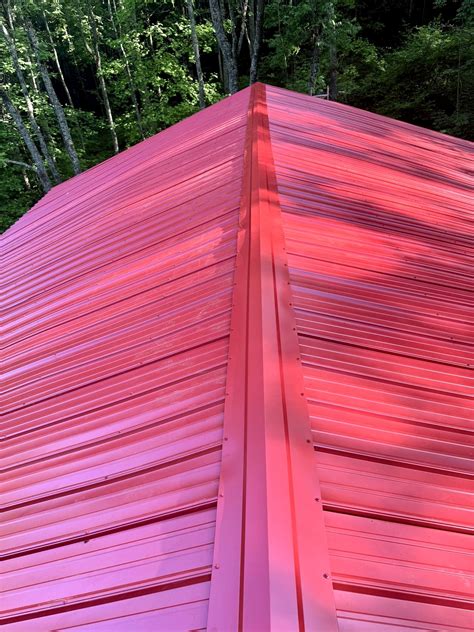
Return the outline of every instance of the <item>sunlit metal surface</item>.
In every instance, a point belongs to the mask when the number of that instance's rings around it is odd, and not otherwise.
[[[320,479],[340,630],[472,630],[472,533],[473,379],[473,216],[472,144],[350,108],[267,87],[267,98],[271,137],[306,388],[315,448],[315,465]]]
[[[1,620],[7,630],[99,629],[110,630],[202,629],[206,626],[220,462],[225,379],[248,97],[248,90],[148,140],[52,190],[2,238],[3,367],[5,371],[2,398],[2,516],[1,531],[2,579]]]
[[[318,630],[322,632],[471,631],[472,559],[468,534],[472,532],[473,314],[473,271],[472,144],[340,105],[257,84],[53,189],[3,237],[1,290],[3,366],[2,417],[1,623],[12,632],[76,629],[97,632],[175,630]]]

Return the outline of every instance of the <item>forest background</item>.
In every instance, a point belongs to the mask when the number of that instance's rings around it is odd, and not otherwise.
[[[5,230],[51,187],[257,80],[331,100],[335,100],[466,139],[474,139],[474,0],[28,0],[0,0],[0,230]]]

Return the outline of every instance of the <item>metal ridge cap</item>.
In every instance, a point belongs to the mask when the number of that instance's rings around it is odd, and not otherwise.
[[[274,168],[266,99],[266,86],[254,83],[250,92],[238,245],[231,324],[231,334],[224,420],[224,436],[208,623],[209,631],[242,630],[337,630],[336,610],[329,568],[329,558],[318,483],[315,479],[314,460],[308,409],[303,387],[303,376],[290,289],[279,199]]]

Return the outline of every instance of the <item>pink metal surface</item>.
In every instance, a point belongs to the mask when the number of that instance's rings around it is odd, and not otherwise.
[[[267,97],[271,136],[296,320],[315,450],[315,466],[320,479],[340,630],[471,630],[473,626],[472,484],[473,472],[473,271],[474,238],[472,144],[350,108],[268,87]]]
[[[3,576],[0,621],[11,632],[164,630],[374,632],[405,630],[460,632],[472,629],[472,527],[473,319],[472,270],[474,235],[470,144],[358,110],[257,84],[53,189],[2,238],[2,367],[1,555]]]
[[[2,273],[3,349],[1,537],[2,573],[1,621],[5,630],[198,630],[206,627],[220,462],[226,368],[248,98],[248,91],[226,100],[54,189],[2,237]]]

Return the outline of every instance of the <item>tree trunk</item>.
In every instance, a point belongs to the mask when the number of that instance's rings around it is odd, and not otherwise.
[[[240,55],[243,43],[244,36],[247,31],[246,23],[247,25],[247,17],[249,5],[249,0],[245,0],[242,9],[242,16],[241,29],[238,40],[237,49],[237,55]]]
[[[14,160],[10,159],[5,159],[4,162],[10,164],[22,167],[22,169],[26,169],[36,171],[35,167],[23,161]]]
[[[228,5],[229,17],[231,24],[231,45],[232,53],[235,60],[236,58],[237,45],[236,22],[235,15],[232,4],[232,0],[228,0],[227,5]],[[225,9],[220,13],[225,15]]]
[[[330,58],[329,81],[329,87],[328,98],[333,101],[337,100],[338,92],[338,85],[337,80],[338,76],[337,59],[337,51],[335,42],[330,43],[330,52],[329,50]]]
[[[0,97],[7,111],[11,117],[18,131],[30,154],[34,164],[36,173],[39,179],[44,192],[50,191],[52,185],[39,152],[29,133],[22,120],[20,113],[11,101],[8,95],[4,89],[0,86]]]
[[[94,55],[97,68],[97,73],[100,89],[102,96],[113,144],[114,153],[119,153],[119,148],[115,125],[112,113],[102,69],[102,61],[98,43],[98,36],[95,18],[89,5],[88,10],[88,19],[91,30],[93,42]]]
[[[197,36],[195,17],[194,13],[192,0],[186,0],[191,32],[192,43],[195,60],[195,64],[198,81],[199,97],[199,104],[201,109],[206,108],[205,97],[204,82],[200,58],[200,53],[199,44]]]
[[[52,46],[58,70],[62,81],[63,89],[64,89],[70,106],[74,113],[74,117],[75,129],[79,137],[83,151],[85,151],[85,143],[80,122],[77,115],[78,113],[75,107],[64,77],[57,52],[51,34],[50,34],[49,38]],[[84,84],[81,71],[80,72],[73,50],[72,53],[73,62],[80,79],[83,88],[84,90]],[[49,28],[47,25],[48,31],[49,33]]]
[[[334,3],[330,2],[328,6],[329,39],[329,76],[328,99],[333,101],[337,100],[338,92],[337,77],[338,79],[338,62],[337,55],[336,32],[336,19]]]
[[[219,0],[209,0],[209,3],[212,21],[216,37],[219,47],[221,51],[226,75],[227,75],[229,93],[234,94],[238,89],[238,82],[237,65],[236,60],[233,54],[232,47],[227,38],[224,28],[222,15],[219,3]]]
[[[308,83],[308,92],[310,96],[314,95],[316,81],[318,76],[319,70],[320,56],[321,48],[320,29],[318,28],[314,33],[314,43],[311,61],[310,72]]]
[[[255,37],[255,0],[249,0],[248,21],[247,20],[248,27],[248,31],[249,49],[251,56],[253,52],[253,44]],[[278,1],[277,5],[279,10],[280,3]],[[290,5],[292,1],[290,0]]]
[[[39,93],[40,92],[37,80],[35,73],[33,69],[33,63],[31,57],[28,52],[29,51],[25,51],[25,57],[27,61],[28,65],[31,84],[35,92]]]
[[[31,190],[31,185],[30,181],[28,177],[27,170],[26,172],[24,168],[22,171],[22,173],[23,179],[27,190]],[[34,171],[34,168],[33,169]]]
[[[456,92],[456,122],[459,123],[460,102],[461,98],[461,46],[462,45],[458,44],[458,64],[457,69]]]
[[[57,185],[61,180],[54,161],[50,154],[44,137],[40,127],[36,120],[34,112],[33,104],[29,95],[28,87],[22,70],[19,61],[18,54],[15,43],[3,22],[1,25],[1,32],[9,50],[11,56],[14,69],[26,104],[28,117],[34,134],[38,140],[41,151],[47,163],[52,175],[53,179]]]
[[[43,11],[43,18],[51,47],[52,49],[58,73],[70,107],[74,109],[74,105],[67,85],[65,79],[60,62],[58,54],[56,49],[45,13]]]
[[[224,91],[227,91],[227,82],[228,78],[226,72],[224,71],[222,59],[222,54],[220,49],[219,47],[217,52],[218,64],[218,73],[220,80],[224,87]]]
[[[263,0],[257,0],[254,34],[252,49],[250,72],[250,84],[255,83],[257,78],[258,60],[261,40],[262,30],[263,6]]]
[[[130,66],[129,60],[122,41],[122,33],[120,23],[117,29],[110,1],[108,0],[108,9],[110,18],[115,35],[119,44],[119,46],[124,62],[131,93],[131,98],[134,106],[137,123],[142,139],[146,139],[143,128],[141,114],[137,97],[137,92]]]
[[[65,149],[68,154],[72,164],[74,174],[78,174],[81,170],[79,160],[77,155],[63,108],[58,98],[53,86],[46,67],[43,62],[42,63],[37,36],[30,21],[26,26],[29,40],[47,93],[58,121],[60,132],[64,142]]]

